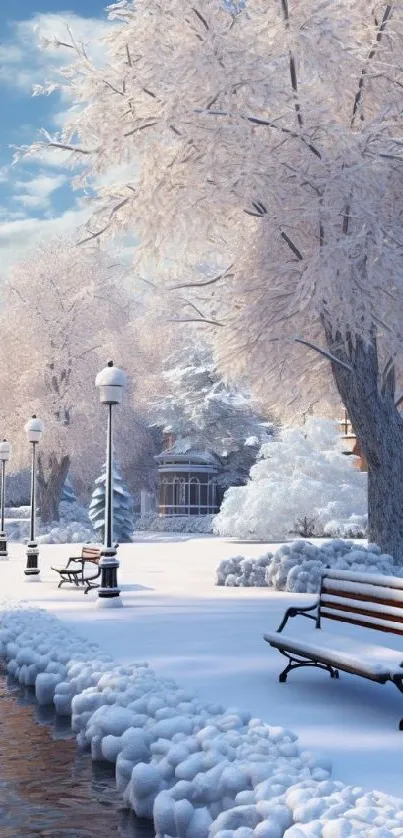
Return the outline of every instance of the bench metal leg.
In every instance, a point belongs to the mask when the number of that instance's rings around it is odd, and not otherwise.
[[[400,692],[403,693],[403,675],[394,675],[392,679],[393,682]],[[403,717],[399,722],[399,731],[403,731]]]
[[[312,660],[303,660],[296,658],[282,650],[279,650],[281,654],[287,658],[289,662],[283,671],[279,674],[279,682],[282,683],[286,682],[289,672],[295,669],[306,667],[314,667],[323,669],[329,672],[331,678],[339,679],[339,671],[334,667],[328,664]]]

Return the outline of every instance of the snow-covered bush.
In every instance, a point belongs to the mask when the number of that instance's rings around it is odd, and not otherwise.
[[[142,531],[148,530],[160,532],[207,533],[212,533],[213,521],[214,516],[210,515],[192,516],[159,516],[154,513],[134,519],[134,529]]]
[[[29,519],[25,519],[13,520],[10,521],[6,519],[5,526],[7,537],[8,542],[15,542],[19,543],[28,541],[29,531]]]
[[[87,543],[97,541],[97,537],[90,526],[85,526],[81,521],[62,521],[49,526],[43,531],[41,527],[36,541],[41,544]]]
[[[268,553],[257,559],[250,559],[240,556],[221,561],[216,572],[216,584],[235,587],[265,586],[297,593],[313,593],[319,591],[321,575],[324,568],[329,567],[334,569],[360,571],[389,575],[397,575],[399,571],[390,555],[382,553],[378,545],[370,544],[366,547],[353,542],[336,539],[320,546],[301,539],[281,546],[274,554]]]
[[[238,556],[227,559],[221,561],[216,572],[216,584],[234,587],[267,587],[266,574],[266,570],[269,566],[273,558],[273,553],[268,553],[257,559],[250,559],[242,556]]]
[[[356,515],[363,516],[367,513],[367,475],[356,468],[357,458],[342,454],[337,423],[329,420],[310,418],[303,427],[284,428],[280,435],[262,446],[258,462],[251,468],[248,485],[229,488],[225,494],[221,509],[214,521],[214,531],[221,535],[268,540],[279,540],[287,538],[296,531],[297,522],[306,519],[314,522],[315,535],[323,535],[329,526],[328,535],[341,531],[342,526],[351,527],[356,523]]]
[[[64,501],[62,500],[59,505],[60,525],[72,522],[79,522],[89,528],[91,528],[91,524],[87,508],[78,502],[76,501]]]
[[[90,747],[93,760],[103,759],[115,764],[116,782],[126,804],[132,807],[138,817],[153,818],[157,838],[303,838],[341,838],[348,835],[365,836],[398,836],[402,833],[401,801],[381,793],[364,791],[330,779],[330,764],[326,758],[300,749],[295,733],[252,717],[249,712],[205,702],[167,678],[161,678],[145,663],[117,664],[95,644],[78,636],[48,612],[6,604],[1,608],[0,655],[6,660],[8,673],[23,685],[34,686],[38,704],[53,705],[59,715],[72,715],[72,726],[81,747]]]

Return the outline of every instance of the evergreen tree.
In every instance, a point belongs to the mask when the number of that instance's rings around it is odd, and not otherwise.
[[[77,500],[72,484],[67,476],[62,489],[60,500],[62,502],[73,503],[77,503]]]
[[[113,488],[113,524],[114,528],[113,533],[114,540],[121,542],[130,542],[133,530],[133,502],[128,489],[123,480],[119,466],[115,462],[112,476]],[[95,486],[88,511],[92,526],[98,535],[103,542],[104,536],[105,497],[106,491],[106,462],[103,466],[102,474],[95,480]]]

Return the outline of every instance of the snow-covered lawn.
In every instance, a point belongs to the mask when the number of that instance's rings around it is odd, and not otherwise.
[[[280,725],[297,732],[303,747],[328,755],[333,763],[333,778],[368,789],[375,789],[403,797],[403,735],[397,728],[399,719],[403,716],[403,698],[392,685],[381,686],[341,672],[340,681],[332,680],[323,672],[311,669],[292,672],[286,684],[278,684],[278,675],[283,667],[283,658],[262,639],[263,632],[276,629],[287,606],[312,601],[314,596],[274,592],[268,589],[215,587],[215,570],[219,561],[236,553],[256,557],[278,545],[236,542],[230,539],[139,534],[139,542],[119,547],[121,591],[125,607],[119,610],[107,611],[95,609],[96,592],[84,597],[83,591],[67,587],[57,590],[57,577],[49,565],[64,566],[69,555],[77,554],[77,545],[41,545],[41,583],[26,582],[24,577],[25,549],[23,545],[10,544],[10,561],[0,564],[2,596],[28,600],[32,606],[45,608],[122,663],[146,659],[160,676],[172,677],[180,684],[195,691],[204,700],[242,708],[272,725]],[[336,632],[350,636],[371,638],[403,652],[402,639],[341,625]],[[302,636],[316,630],[301,618],[295,625]]]

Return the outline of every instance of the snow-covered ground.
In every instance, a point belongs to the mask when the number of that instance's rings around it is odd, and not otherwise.
[[[0,564],[2,595],[28,600],[32,606],[45,608],[122,663],[146,659],[159,675],[174,678],[180,685],[193,690],[204,700],[243,708],[273,725],[280,725],[297,732],[302,746],[329,756],[333,765],[333,777],[346,783],[403,797],[403,735],[397,728],[399,719],[403,716],[403,698],[391,684],[382,686],[342,673],[339,681],[330,679],[324,672],[307,669],[291,673],[286,684],[278,684],[278,675],[283,667],[283,658],[262,639],[263,632],[276,629],[287,606],[312,601],[312,595],[297,595],[256,588],[227,588],[215,586],[215,570],[219,561],[239,552],[256,557],[278,545],[258,543],[243,544],[222,538],[176,538],[153,534],[150,541],[140,532],[138,542],[122,546],[119,550],[122,598],[125,608],[108,611],[95,609],[96,592],[84,597],[82,590],[67,587],[57,590],[57,577],[49,565],[64,566],[69,555],[77,554],[77,545],[41,545],[41,583],[27,582],[23,574],[25,558],[23,545],[10,544],[10,561]],[[383,635],[347,626],[337,626],[337,633],[370,639],[403,651],[401,638]],[[301,618],[297,625],[301,636],[316,630]]]

